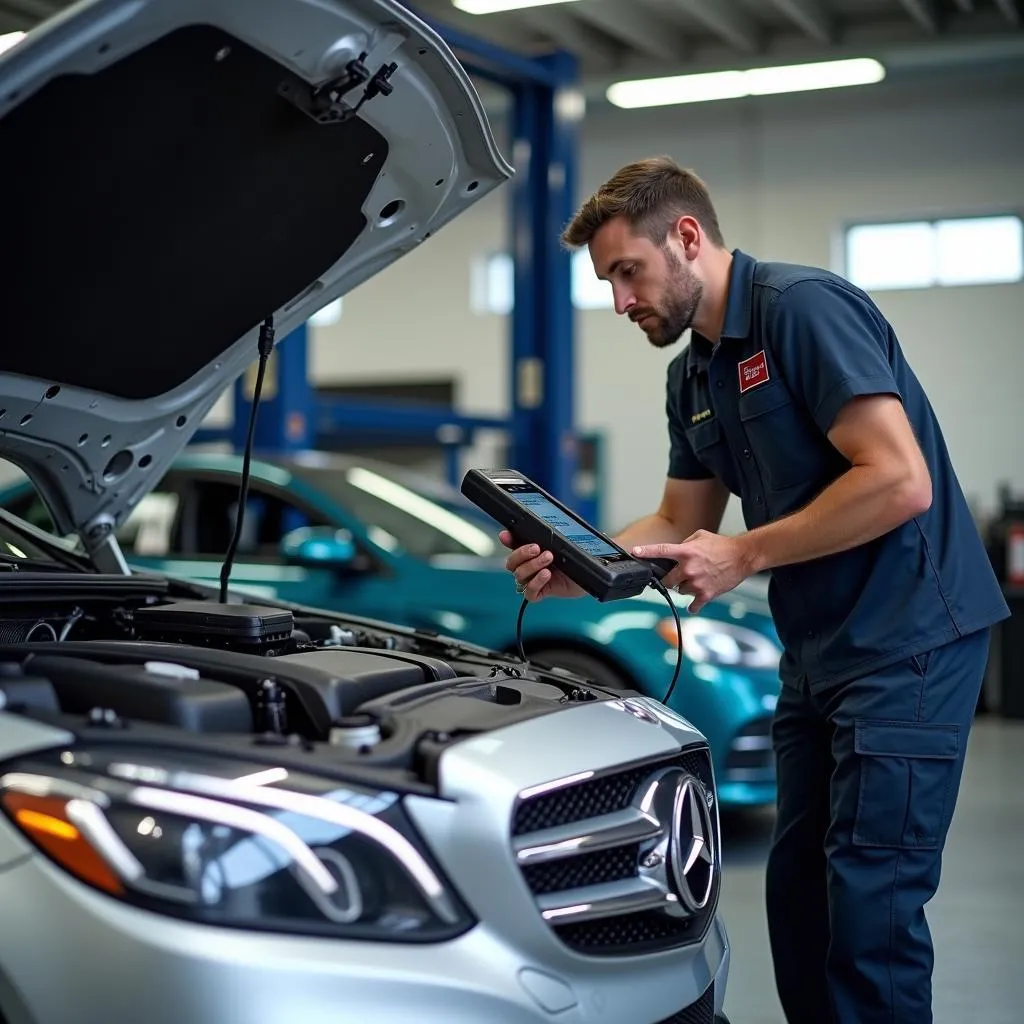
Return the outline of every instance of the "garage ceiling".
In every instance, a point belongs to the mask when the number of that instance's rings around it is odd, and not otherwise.
[[[406,0],[408,5],[426,17],[523,53],[541,53],[560,47],[578,56],[585,93],[596,98],[614,80],[852,56],[871,56],[886,62],[890,74],[905,72],[942,72],[966,69],[986,71],[1005,65],[1024,65],[1024,0],[574,0],[487,15],[471,15],[457,8],[451,0]],[[0,0],[0,32],[28,28],[69,4],[60,0]]]
[[[603,101],[606,87],[619,80],[847,57],[873,57],[885,63],[890,80],[991,72],[1000,67],[1024,68],[1024,0],[577,0],[488,15],[473,15],[457,9],[451,0],[410,0],[423,15],[511,49],[534,54],[560,47],[576,54],[580,61],[583,89],[589,101]]]

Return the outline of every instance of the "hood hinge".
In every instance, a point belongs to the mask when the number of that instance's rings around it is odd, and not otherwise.
[[[365,103],[379,95],[390,96],[394,88],[390,80],[399,67],[395,62],[382,64],[372,76],[364,62],[368,55],[365,51],[358,57],[348,62],[344,74],[318,87],[311,86],[299,79],[282,82],[278,88],[278,93],[311,118],[321,124],[344,123],[357,115]],[[352,106],[343,101],[344,95],[365,83],[365,88],[359,100]]]

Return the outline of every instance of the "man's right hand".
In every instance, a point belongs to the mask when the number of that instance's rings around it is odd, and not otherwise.
[[[577,597],[585,595],[585,591],[571,580],[560,570],[551,568],[553,556],[550,551],[542,551],[538,545],[526,545],[514,549],[514,541],[509,531],[502,531],[499,535],[500,542],[512,551],[506,561],[506,567],[516,578],[518,588],[526,600],[534,602],[550,597]]]

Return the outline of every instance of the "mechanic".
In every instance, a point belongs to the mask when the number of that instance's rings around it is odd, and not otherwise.
[[[929,1024],[933,947],[923,908],[939,886],[941,855],[959,789],[967,741],[987,663],[990,627],[1010,614],[953,469],[936,416],[889,323],[866,294],[835,274],[816,268],[760,261],[725,244],[705,183],[666,157],[624,166],[583,205],[562,235],[567,249],[588,246],[597,275],[611,283],[616,311],[638,325],[655,348],[671,346],[691,327],[690,343],[670,362],[667,373],[668,471],[660,507],[615,538],[639,556],[669,557],[678,563],[664,583],[692,596],[691,614],[753,574],[770,573],[770,604],[783,645],[780,693],[772,731],[778,778],[777,819],[767,866],[766,906],[777,989],[789,1024]],[[550,564],[550,553],[524,547],[513,550],[505,563],[530,601],[581,592]],[[740,497],[747,531],[731,537],[718,533],[730,493]]]

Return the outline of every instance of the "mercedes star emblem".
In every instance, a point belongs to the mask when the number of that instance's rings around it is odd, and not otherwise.
[[[638,790],[637,799],[640,811],[658,824],[658,835],[640,850],[639,876],[665,895],[665,912],[672,916],[688,916],[706,909],[713,895],[717,864],[712,816],[706,789],[696,777],[678,768],[671,768],[660,772],[645,781]]]

